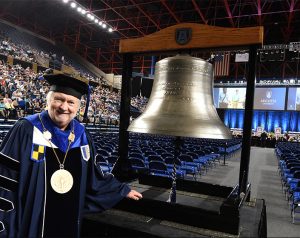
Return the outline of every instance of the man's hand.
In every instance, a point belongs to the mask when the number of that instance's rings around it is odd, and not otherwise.
[[[127,195],[126,197],[134,200],[138,200],[142,198],[142,194],[141,194],[138,192],[134,190],[131,190]]]

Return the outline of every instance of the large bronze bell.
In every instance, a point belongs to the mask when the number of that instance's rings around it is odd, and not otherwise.
[[[212,64],[201,59],[185,55],[179,55],[166,58],[157,62],[155,68],[155,75],[154,82],[150,98],[145,111],[129,125],[128,131],[132,132],[156,134],[201,138],[227,139],[231,138],[231,134],[229,130],[220,119],[217,113],[213,103],[212,87],[213,71]]]

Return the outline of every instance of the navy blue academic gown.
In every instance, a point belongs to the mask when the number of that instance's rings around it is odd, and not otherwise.
[[[43,128],[37,115],[35,115],[19,120],[9,132],[1,145],[0,150],[7,158],[13,160],[19,164],[19,169],[16,171],[0,163],[0,175],[18,182],[17,190],[13,191],[5,190],[0,188],[0,197],[13,202],[14,207],[13,211],[5,212],[0,211],[0,219],[5,227],[5,230],[0,233],[0,237],[35,237],[48,236],[79,237],[82,217],[85,212],[100,212],[112,207],[129,193],[130,189],[126,184],[121,183],[114,178],[112,174],[104,174],[99,170],[95,164],[95,154],[94,146],[88,134],[82,125],[75,120],[72,121],[66,131],[62,131],[58,129],[49,117],[47,112],[42,112],[41,116],[46,129],[50,131],[53,136],[52,140],[54,148],[51,148],[48,141],[42,135]],[[75,133],[75,140],[71,145],[65,164],[65,169],[72,173],[74,180],[74,184],[71,190],[67,193],[62,195],[54,192],[50,185],[50,178],[53,172],[60,168],[52,150],[55,149],[62,162],[63,156],[67,149],[68,141],[68,136],[73,125]],[[37,157],[35,152],[36,148],[40,149]]]

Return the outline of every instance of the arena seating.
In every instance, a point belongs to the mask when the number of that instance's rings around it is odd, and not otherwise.
[[[128,157],[131,163],[132,168],[137,172],[142,173],[146,173],[166,177],[171,177],[173,171],[174,161],[174,155],[175,147],[173,138],[168,136],[148,135],[131,133],[129,139],[129,146]],[[225,156],[229,158],[241,148],[241,141],[235,139],[227,141],[227,156],[218,152],[219,148],[223,142],[218,140],[194,139],[186,138],[178,156],[175,161],[177,172],[177,176],[184,179],[191,179],[196,180],[220,163],[220,159]],[[103,171],[109,171],[114,165],[115,161],[117,158],[117,149],[118,133],[100,133],[94,132],[92,135],[94,139],[96,148],[98,154],[104,157],[105,161],[102,161]],[[113,162],[109,162],[114,152],[115,156]]]
[[[48,90],[44,81],[40,79],[40,72],[34,72],[32,63],[38,63],[36,57],[43,58],[54,61],[61,65],[63,63],[73,68],[84,77],[94,82],[100,82],[102,85],[92,87],[90,106],[87,114],[89,123],[97,124],[118,125],[119,119],[120,92],[112,91],[102,79],[97,78],[90,72],[86,69],[82,67],[65,52],[51,43],[2,23],[0,23],[1,34],[0,35],[0,56],[3,60],[0,64],[0,71],[4,77],[0,77],[1,85],[1,97],[4,97],[4,92],[18,105],[14,107],[14,111],[6,114],[5,119],[18,119],[19,117],[38,112],[44,109],[45,105],[45,95]],[[138,96],[132,99],[132,105],[138,110],[143,110],[149,99]],[[14,58],[14,65],[8,65],[6,61],[8,54]],[[19,98],[14,99],[12,94],[18,89],[22,92]],[[79,118],[81,121],[85,108],[84,100],[80,112]]]
[[[299,210],[300,204],[300,147],[299,143],[289,142],[278,142],[276,146],[275,152],[277,156],[278,160],[278,170],[281,177],[282,185],[282,189],[287,200],[291,211],[292,223],[295,223],[296,221],[300,221],[300,219],[295,216],[300,213],[300,208]]]

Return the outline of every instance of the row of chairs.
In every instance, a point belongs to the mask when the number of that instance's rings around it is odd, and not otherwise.
[[[177,172],[177,176],[181,177],[185,177],[185,175],[191,175],[195,180],[197,175],[201,175],[203,171],[207,172],[209,168],[213,167],[223,157],[229,156],[240,149],[241,142],[236,140],[229,140],[225,141],[215,140],[205,140],[186,138],[184,144],[180,146],[180,154],[174,161],[174,153],[175,149],[174,142],[174,138],[166,136],[155,136],[131,133],[129,141],[129,152],[128,156],[132,164],[133,169],[143,172],[151,173],[155,175],[166,176],[171,176],[172,170],[173,172],[174,162]],[[95,133],[93,137],[97,151],[97,160],[103,171],[110,172],[116,162],[118,154],[118,133]],[[224,144],[226,145],[224,150]]]
[[[296,218],[296,215],[300,213],[299,207],[300,205],[300,145],[296,143],[286,142],[278,142],[275,150],[278,160],[278,170],[281,177],[282,187],[284,193],[289,205],[291,211],[292,223],[295,223],[295,221],[300,220],[299,218]]]
[[[2,130],[4,131],[0,131],[0,144],[1,144],[5,137],[8,131],[6,130]]]
[[[164,159],[158,156],[156,157],[148,158],[148,160],[143,159],[138,157],[130,157],[129,155],[129,159],[131,163],[133,169],[139,172],[145,173],[149,173],[153,175],[161,176],[166,177],[172,177],[172,173],[174,172],[174,166],[175,164],[176,172],[176,176],[184,179],[187,174],[192,175],[192,177],[196,180],[197,173],[198,174],[200,174],[200,170],[201,170],[200,164],[194,163],[185,163],[179,159],[178,158],[174,159],[173,157],[167,157]]]
[[[118,159],[118,134],[116,133],[111,132],[105,133],[101,133],[97,132],[92,134],[93,139],[97,154],[96,157],[96,162],[97,166],[99,166],[104,173],[111,173]]]
[[[143,159],[135,158],[131,158],[130,160],[132,168],[138,172],[143,173],[145,173],[157,176],[167,177],[172,178],[174,172],[176,171],[176,178],[186,179],[185,178],[186,174],[189,173],[193,175],[194,179],[196,179],[197,168],[190,166],[182,166],[180,162],[178,163],[180,164],[176,165],[176,170],[174,170],[173,165],[173,163],[167,163],[163,161],[156,160],[150,161],[150,162],[146,164]]]
[[[236,140],[233,144],[229,139],[228,141],[208,140],[185,138],[183,145],[180,146],[180,155],[175,160],[176,167],[179,169],[185,170],[187,174],[191,174],[195,179],[197,174],[201,175],[202,171],[206,172],[224,157],[232,154],[236,151],[240,149],[241,142]],[[136,134],[131,137],[129,149],[129,158],[133,162],[136,169],[146,170],[149,163],[154,160],[158,160],[162,163],[165,163],[164,169],[166,167],[172,168],[173,166],[174,158],[173,160],[175,150],[174,139],[169,137],[165,137],[138,135]],[[223,153],[220,149],[227,145],[227,149],[223,150],[228,154]],[[140,160],[136,160],[137,157]]]

